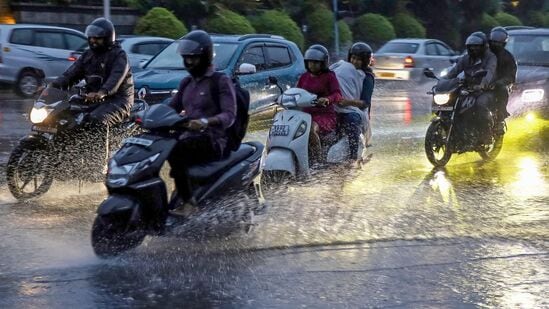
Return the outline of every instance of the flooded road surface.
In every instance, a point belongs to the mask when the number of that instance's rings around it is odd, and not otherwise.
[[[494,162],[482,162],[478,154],[455,155],[444,169],[433,169],[423,152],[423,138],[430,119],[429,102],[423,91],[380,90],[377,94],[373,111],[374,138],[370,161],[360,170],[337,166],[315,171],[310,179],[265,190],[270,206],[251,232],[245,233],[235,222],[229,230],[219,228],[230,216],[222,213],[204,214],[167,237],[148,237],[141,246],[117,258],[102,260],[95,257],[90,245],[90,232],[96,207],[107,194],[102,184],[56,183],[44,197],[26,202],[18,202],[12,198],[2,179],[0,189],[0,308],[54,307],[102,308],[110,307],[273,308],[353,308],[376,307],[431,308],[479,307],[500,308],[548,308],[549,274],[549,142],[547,120],[511,119],[502,152]],[[5,140],[17,140],[28,124],[16,122],[22,111],[10,103],[0,106],[5,119],[0,124],[1,147],[10,152]],[[265,140],[266,130],[249,133],[249,139]]]

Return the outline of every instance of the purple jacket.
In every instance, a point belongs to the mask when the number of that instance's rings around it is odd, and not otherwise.
[[[221,125],[208,127],[206,131],[221,148],[225,149],[227,139],[225,130],[232,125],[235,120],[236,114],[236,99],[234,87],[229,77],[224,75],[219,78],[219,84],[217,88],[219,89],[219,102],[214,102],[214,98],[211,93],[213,69],[211,66],[204,76],[196,79],[190,76],[184,78],[180,83],[177,94],[173,97],[169,105],[180,113],[184,110],[186,115],[192,119],[215,117],[220,121]],[[196,132],[188,132],[189,135],[198,135],[204,133]]]

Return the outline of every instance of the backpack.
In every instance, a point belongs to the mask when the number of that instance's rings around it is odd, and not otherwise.
[[[227,150],[232,151],[236,151],[239,147],[246,133],[249,119],[249,115],[248,113],[250,102],[250,96],[249,91],[241,87],[237,79],[232,79],[233,85],[235,90],[236,102],[236,115],[234,123],[226,130],[227,134]],[[219,105],[219,79],[225,74],[221,72],[214,72],[211,79],[210,86],[210,92],[214,101]],[[186,77],[182,82],[181,89],[188,85],[191,79],[190,77]]]
[[[238,79],[234,78],[232,80],[235,91],[236,103],[236,115],[234,123],[227,129],[227,134],[228,138],[227,143],[227,149],[231,151],[236,151],[239,147],[246,133],[249,120],[249,116],[248,112],[250,103],[250,95],[249,91],[241,87]],[[218,86],[220,77],[224,75],[224,73],[218,72],[214,72],[210,86],[212,95],[215,102],[219,102],[219,90]]]

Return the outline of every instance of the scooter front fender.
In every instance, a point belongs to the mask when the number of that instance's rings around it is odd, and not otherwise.
[[[267,171],[286,171],[292,174],[292,176],[295,176],[297,171],[296,169],[296,165],[293,153],[289,149],[277,148],[272,148],[267,154],[263,162],[262,166],[262,170]]]
[[[135,200],[127,196],[116,194],[108,197],[101,203],[97,211],[98,216],[103,216],[112,215],[116,213],[127,212],[131,212],[130,222],[139,221],[139,212],[140,204]]]

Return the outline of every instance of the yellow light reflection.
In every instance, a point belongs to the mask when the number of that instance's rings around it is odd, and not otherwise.
[[[540,196],[546,194],[545,190],[547,185],[544,180],[542,173],[540,171],[540,167],[538,162],[532,157],[525,157],[520,159],[518,166],[519,167],[518,176],[517,174],[518,179],[512,183],[512,191],[514,196],[526,198],[534,196]]]

